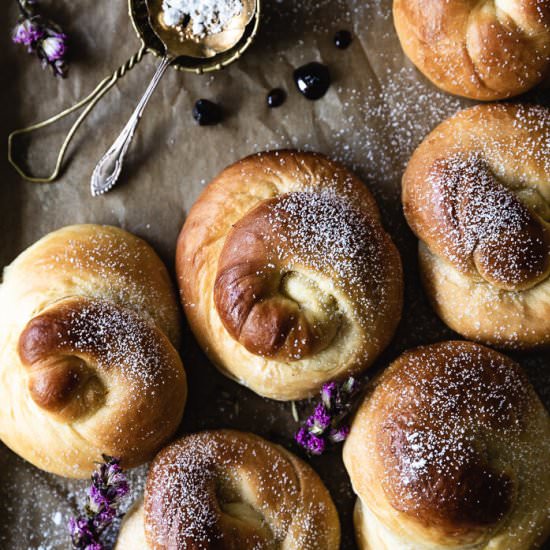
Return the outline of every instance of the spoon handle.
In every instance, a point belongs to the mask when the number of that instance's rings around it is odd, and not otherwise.
[[[91,192],[94,197],[105,193],[112,189],[117,182],[121,172],[124,159],[133,137],[136,129],[151,96],[155,90],[166,70],[174,60],[174,56],[165,55],[158,67],[149,85],[123,130],[110,148],[101,159],[94,170],[91,179]]]

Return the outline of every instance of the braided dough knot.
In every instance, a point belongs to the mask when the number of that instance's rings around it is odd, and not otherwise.
[[[550,65],[550,2],[543,0],[394,0],[393,9],[395,25],[404,51],[417,67],[436,85],[450,93],[481,100],[496,100],[520,94],[531,88],[542,80]]]
[[[22,253],[6,270],[0,293],[0,439],[13,450],[40,468],[69,477],[88,477],[103,454],[119,457],[126,468],[148,461],[173,433],[181,420],[187,392],[185,372],[175,347],[179,341],[179,318],[177,305],[166,268],[145,241],[112,226],[80,225],[64,228],[49,234]]]
[[[340,528],[337,511],[326,488],[315,472],[306,464],[286,450],[255,435],[228,430],[204,432],[187,436],[171,444],[157,455],[149,472],[143,502],[130,514],[122,528],[117,548],[150,548],[156,550],[183,548],[190,550],[223,549],[240,550],[245,549],[270,550],[275,548],[309,550],[337,550],[340,542]]]
[[[420,240],[420,264],[426,288],[436,310],[449,326],[466,337],[505,347],[533,347],[550,343],[550,142],[550,111],[542,107],[515,105],[484,105],[460,112],[438,126],[414,152],[403,178],[403,202],[407,221]]]
[[[314,394],[326,380],[352,375],[368,367],[388,343],[400,318],[402,302],[402,274],[399,254],[382,225],[374,198],[360,180],[343,167],[320,155],[293,151],[273,151],[247,157],[225,169],[209,184],[191,210],[179,238],[176,262],[183,303],[191,326],[203,348],[222,371],[262,395],[283,400],[302,398]]]

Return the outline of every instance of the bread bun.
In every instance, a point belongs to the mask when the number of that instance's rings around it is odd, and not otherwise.
[[[39,468],[67,477],[88,478],[103,453],[119,457],[126,468],[148,461],[175,431],[181,419],[187,392],[185,372],[175,346],[179,344],[180,333],[177,303],[166,269],[152,249],[142,240],[114,226],[76,225],[50,233],[25,251],[5,270],[0,294],[0,439],[15,452]]]
[[[358,497],[355,520],[360,548],[372,550],[445,549],[529,550],[540,547],[550,532],[550,417],[520,367],[507,357],[480,345],[467,342],[447,342],[418,348],[403,354],[376,380],[353,421],[350,434],[344,448],[344,462]]]
[[[437,86],[450,93],[478,100],[496,100],[511,97],[525,92],[540,82],[548,72],[550,65],[550,0],[508,0],[504,1],[484,0],[477,2],[470,0],[393,0],[394,23],[402,46],[406,54],[422,73]]]
[[[152,464],[147,481],[144,499],[124,521],[117,546],[118,550],[158,550],[178,548],[193,549],[250,549],[285,548],[298,550],[339,550],[340,530],[338,515],[327,489],[314,471],[306,464],[286,450],[255,435],[227,430],[201,432],[182,438],[161,451]]]
[[[437,127],[418,148],[412,157],[403,178],[403,203],[407,221],[420,240],[420,265],[427,292],[437,312],[450,327],[467,338],[506,348],[530,348],[550,344],[550,194],[547,183],[550,172],[550,110],[542,107],[515,105],[484,105],[460,112]]]
[[[402,275],[399,254],[381,224],[375,201],[364,185],[346,169],[318,154],[280,151],[252,155],[227,168],[209,184],[189,213],[178,242],[176,264],[183,304],[192,329],[206,353],[224,373],[262,395],[281,400],[299,399],[313,394],[328,380],[360,372],[371,364],[390,340],[400,318],[402,302]]]

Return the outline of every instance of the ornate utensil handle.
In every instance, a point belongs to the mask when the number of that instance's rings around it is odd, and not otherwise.
[[[22,178],[28,181],[36,183],[50,183],[56,180],[59,176],[67,148],[79,127],[87,116],[104,95],[115,85],[117,81],[140,62],[147,51],[143,44],[139,51],[113,73],[100,82],[90,94],[71,107],[48,119],[28,127],[13,131],[8,138],[8,161]],[[84,107],[86,107],[71,127],[58,153],[54,170],[49,176],[34,176],[26,172],[15,160],[13,154],[15,147],[14,141],[17,136],[30,133],[48,126],[77,111]]]
[[[91,192],[94,197],[105,193],[112,189],[117,182],[122,170],[123,162],[134,135],[137,127],[147,105],[153,93],[169,65],[174,61],[175,57],[167,55],[162,59],[149,85],[130,118],[118,137],[110,148],[101,159],[94,170],[91,180]]]

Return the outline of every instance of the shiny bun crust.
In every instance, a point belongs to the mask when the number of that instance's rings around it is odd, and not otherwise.
[[[550,344],[550,194],[548,190],[548,175],[550,171],[550,111],[542,107],[515,105],[484,105],[460,112],[437,127],[418,148],[412,157],[403,178],[403,203],[407,221],[420,240],[420,265],[427,292],[437,312],[450,327],[467,338],[506,348],[531,348]]]
[[[402,46],[406,54],[422,73],[441,89],[454,94],[478,100],[496,100],[511,97],[525,92],[540,82],[548,72],[550,65],[550,0],[486,0],[477,2],[470,0],[393,0],[394,23]]]
[[[307,465],[289,452],[254,435],[228,430],[201,432],[182,438],[161,451],[152,464],[147,480],[144,502],[134,509],[123,525],[117,547],[121,549],[132,548],[138,550],[184,548],[189,550],[224,549],[282,548],[306,550],[339,550],[340,530],[338,515],[327,489],[314,471]]]
[[[402,302],[402,275],[399,254],[381,224],[375,201],[362,182],[341,166],[320,155],[290,151],[261,153],[244,159],[226,169],[210,183],[191,210],[178,240],[176,265],[183,304],[192,329],[204,350],[223,372],[261,395],[282,400],[304,398],[316,392],[325,381],[357,373],[370,365],[390,340],[400,317]]]
[[[356,528],[361,549],[385,550],[448,548],[479,548],[495,550],[525,550],[540,547],[550,532],[550,417],[520,367],[507,357],[480,345],[467,342],[446,342],[418,348],[403,354],[376,380],[353,421],[350,435],[344,447],[344,461],[358,499],[355,516]]]
[[[88,477],[103,454],[120,457],[125,468],[148,461],[175,431],[181,419],[187,392],[185,373],[175,346],[179,344],[179,316],[175,296],[165,267],[150,247],[143,241],[118,228],[93,225],[78,225],[64,228],[49,234],[22,253],[5,271],[0,293],[0,440],[14,451],[39,468],[68,477]]]

